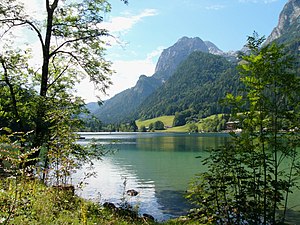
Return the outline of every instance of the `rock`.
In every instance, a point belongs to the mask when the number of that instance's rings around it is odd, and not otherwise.
[[[267,38],[266,43],[267,44],[278,38],[288,31],[291,26],[291,25],[296,23],[300,24],[300,18],[299,20],[300,12],[300,1],[298,0],[289,0],[284,7],[281,13],[280,13],[278,25],[275,27],[269,37]]]
[[[155,221],[155,219],[152,215],[148,214],[144,213],[146,214],[143,214],[143,218],[147,220]]]
[[[209,50],[204,41],[197,37],[193,38],[183,37],[182,38],[178,40],[175,44],[170,47],[166,49],[164,49],[159,58],[155,69],[155,73],[153,76],[159,79],[163,80],[167,80],[175,71],[178,65],[188,57],[192,52],[196,51],[200,51],[208,53],[210,51]]]
[[[127,190],[127,193],[126,191],[127,195],[132,196],[137,196],[139,194],[136,190],[132,189],[131,190]]]
[[[109,202],[105,202],[103,205],[103,207],[113,210],[117,210],[117,208],[114,204]]]

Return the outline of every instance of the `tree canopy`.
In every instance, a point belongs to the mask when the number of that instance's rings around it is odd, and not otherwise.
[[[237,90],[241,87],[241,83],[238,78],[235,64],[228,61],[223,57],[201,52],[193,52],[187,59],[180,64],[175,72],[164,84],[164,85],[147,98],[139,107],[136,112],[138,118],[154,118],[163,115],[175,115],[176,111],[182,117],[186,115],[198,118],[206,117],[211,115],[228,111],[225,107],[219,104],[220,100],[225,97],[226,93],[232,92],[237,94]],[[184,120],[176,121],[175,126],[185,124],[185,118],[182,119]]]
[[[70,156],[75,154],[87,160],[89,152],[82,153],[83,148],[75,144],[77,136],[75,132],[83,124],[78,115],[85,111],[83,100],[74,93],[74,85],[86,76],[93,83],[95,88],[104,92],[111,83],[110,76],[113,72],[110,67],[111,63],[105,59],[105,37],[111,36],[108,31],[102,27],[103,15],[111,11],[111,4],[105,0],[82,0],[78,1],[48,0],[40,1],[41,7],[37,15],[27,11],[25,5],[16,0],[2,0],[0,4],[0,36],[1,40],[0,57],[0,91],[1,95],[0,102],[0,134],[10,138],[2,139],[8,141],[16,141],[23,152],[31,152],[28,162],[35,165],[38,161],[46,169],[52,164],[61,165],[76,165]],[[28,42],[37,40],[38,47],[33,48],[29,45],[23,44],[24,40]],[[65,175],[71,171],[71,167],[62,166]],[[36,61],[36,55],[41,57]],[[127,4],[127,0],[121,0]],[[23,135],[15,135],[16,132]]]
[[[283,47],[274,43],[262,47],[264,39],[255,34],[248,39],[249,54],[243,55],[239,67],[242,81],[245,85],[245,96],[228,94],[225,101],[232,107],[232,117],[239,121],[242,132],[238,134],[232,133],[232,141],[225,146],[212,150],[209,157],[203,161],[208,166],[208,170],[197,175],[194,183],[191,187],[189,198],[200,206],[195,212],[195,216],[206,222],[209,217],[211,222],[217,222],[223,224],[284,224],[288,207],[288,199],[292,189],[298,186],[300,166],[298,160],[298,148],[300,144],[299,133],[299,99],[300,81],[295,72],[295,65],[290,57],[283,52]],[[247,111],[242,110],[244,105],[250,106]]]

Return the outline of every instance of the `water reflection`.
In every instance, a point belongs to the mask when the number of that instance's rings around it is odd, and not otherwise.
[[[188,202],[184,197],[186,192],[182,191],[170,190],[163,190],[161,191],[156,192],[156,196],[158,200],[159,205],[161,205],[160,210],[165,214],[171,215],[171,217],[178,217],[184,215],[186,215],[189,210],[194,206]]]
[[[89,140],[94,138],[98,142],[104,144],[109,148],[119,150],[113,155],[108,155],[101,161],[96,161],[94,166],[97,173],[97,177],[87,179],[88,185],[79,194],[86,198],[93,199],[103,202],[107,201],[118,204],[124,196],[124,190],[134,189],[138,191],[139,195],[134,197],[126,196],[126,201],[133,205],[139,207],[140,213],[145,213],[153,215],[158,220],[163,220],[185,214],[191,206],[183,197],[189,183],[196,173],[206,170],[198,156],[205,157],[208,155],[207,149],[216,148],[230,140],[227,134],[176,134],[154,133],[85,133],[81,135],[87,139],[80,140],[80,144],[87,144]],[[85,169],[74,175],[74,183],[79,182],[84,176]],[[299,212],[290,211],[288,215],[296,220],[300,218]],[[299,196],[291,197],[291,205],[298,205]],[[126,179],[126,187],[124,187],[124,179]]]
[[[226,134],[223,136],[205,136],[193,135],[159,136],[147,138],[143,138],[137,139],[136,145],[138,149],[146,151],[176,151],[195,152],[203,151],[207,150],[211,148],[215,148],[227,142],[228,140],[228,135]]]
[[[124,190],[133,189],[138,191],[139,195],[135,197],[125,196],[127,201],[131,204],[139,207],[140,213],[147,213],[152,215],[158,220],[165,220],[169,218],[185,214],[191,206],[184,198],[183,195],[187,188],[188,184],[195,173],[202,170],[201,160],[196,156],[208,154],[203,150],[221,145],[228,140],[228,135],[215,135],[207,134],[200,135],[152,133],[100,133],[84,133],[85,140],[80,140],[80,144],[87,144],[89,140],[95,139],[99,143],[104,144],[110,148],[116,148],[119,150],[113,155],[109,155],[99,162],[95,162],[95,170],[98,174],[96,178],[91,178],[87,180],[88,184],[80,194],[86,198],[95,198],[100,193],[97,201],[103,202],[107,201],[119,204],[124,196]],[[76,174],[73,180],[79,182],[79,178],[83,177],[85,171],[83,170]],[[124,187],[124,179],[126,179],[126,187]]]

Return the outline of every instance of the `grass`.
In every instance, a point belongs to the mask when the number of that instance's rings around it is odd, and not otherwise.
[[[162,117],[157,117],[152,119],[144,120],[145,121],[141,120],[137,120],[136,123],[139,129],[141,128],[141,126],[149,127],[150,124],[155,122],[157,121],[161,121],[163,122],[165,126],[171,127],[173,123],[174,117],[176,116],[160,116]]]
[[[130,215],[118,213],[116,213],[112,210],[105,208],[98,204],[83,199],[73,194],[73,192],[68,191],[51,187],[48,187],[36,180],[32,181],[27,179],[20,180],[19,178],[2,178],[0,182],[0,224],[20,224],[24,225],[39,224],[49,225],[72,224],[76,225],[82,224],[86,225],[93,224],[110,225],[108,224],[136,225],[145,224],[141,218],[135,218]]]
[[[164,123],[165,127],[170,127],[166,129],[158,131],[159,132],[189,132],[189,126],[191,125],[187,124],[182,126],[174,127],[172,127],[173,121],[175,116],[160,116],[162,117],[158,117],[146,120],[137,120],[136,123],[139,129],[141,128],[141,126],[149,127],[150,123],[153,123],[157,121],[161,121]],[[198,126],[198,130],[201,131],[201,130],[205,130],[205,127],[208,122],[213,120],[216,116],[219,118],[223,117],[222,116],[222,114],[218,114],[216,115],[212,115],[208,117],[202,119],[197,123],[194,124],[197,126]]]
[[[63,224],[82,225],[146,225],[169,225],[184,224],[182,225],[199,224],[195,221],[191,221],[181,218],[175,219],[160,223],[144,218],[138,216],[137,213],[127,210],[122,210],[114,208],[108,208],[93,202],[85,200],[73,194],[73,192],[69,190],[63,190],[60,188],[55,188],[46,186],[38,180],[32,180],[24,178],[0,178],[0,224],[29,225],[41,224],[46,225],[59,225]]]
[[[161,121],[164,123],[165,127],[170,127],[164,130],[160,130],[157,132],[189,132],[189,125],[187,124],[183,126],[173,127],[172,128],[174,117],[176,116],[172,115],[174,116],[163,116],[150,119],[146,120],[137,120],[136,123],[139,129],[141,128],[141,126],[149,127],[150,124],[155,122],[157,121]]]
[[[174,127],[169,128],[163,131],[166,132],[189,132],[189,124],[186,124],[186,125]]]

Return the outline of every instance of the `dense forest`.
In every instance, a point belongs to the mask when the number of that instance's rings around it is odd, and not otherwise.
[[[223,57],[201,52],[194,52],[179,66],[171,78],[168,79],[165,84],[143,102],[137,110],[137,118],[147,119],[157,117],[163,115],[173,115],[177,112],[189,111],[190,116],[196,117],[196,119],[206,117],[215,114],[228,112],[228,109],[220,104],[220,100],[224,98],[227,93],[237,93],[238,90],[242,85],[239,80],[236,65],[228,61]]]

